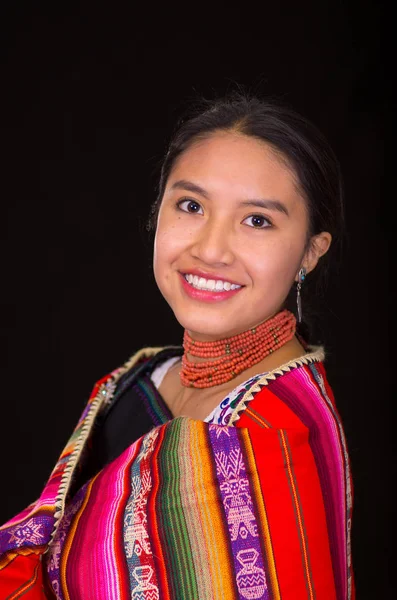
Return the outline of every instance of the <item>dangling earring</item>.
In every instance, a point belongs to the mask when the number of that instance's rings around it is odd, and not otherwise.
[[[297,305],[298,319],[298,323],[302,323],[302,313],[301,294],[301,290],[302,284],[305,279],[306,275],[306,270],[303,266],[299,271],[298,275],[297,292]]]

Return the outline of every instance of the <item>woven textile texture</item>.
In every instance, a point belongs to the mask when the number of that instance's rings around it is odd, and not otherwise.
[[[98,382],[72,437],[61,456],[39,500],[0,529],[0,598],[32,600],[55,598],[59,600],[226,600],[230,599],[353,600],[355,595],[350,552],[352,486],[344,431],[325,375],[321,348],[251,382],[234,399],[227,426],[184,417],[168,418],[150,389],[142,401],[143,384],[138,378],[138,401],[148,404],[148,414],[156,415],[149,429],[71,495],[71,484],[96,420],[113,396],[121,377],[154,356],[159,349],[144,349],[124,366]]]

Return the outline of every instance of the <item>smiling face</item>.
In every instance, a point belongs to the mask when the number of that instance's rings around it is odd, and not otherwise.
[[[181,325],[196,339],[207,340],[224,338],[244,331],[268,319],[280,310],[301,266],[310,271],[329,246],[328,233],[307,251],[308,214],[305,201],[299,191],[293,172],[268,144],[237,133],[219,132],[208,138],[196,142],[178,158],[169,176],[160,208],[154,246],[154,272],[157,285]]]

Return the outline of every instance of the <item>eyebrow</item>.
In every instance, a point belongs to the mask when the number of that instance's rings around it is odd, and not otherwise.
[[[209,194],[200,186],[186,180],[178,180],[171,186],[171,190],[176,189],[186,190],[197,194],[202,196],[207,199],[209,199]]]
[[[239,203],[239,206],[251,206],[280,212],[289,217],[289,212],[286,206],[280,201],[276,199],[249,199]],[[199,195],[200,195],[208,200],[210,199],[209,193],[200,186],[192,182],[185,180],[178,180],[171,186],[171,190],[176,189],[186,190]]]

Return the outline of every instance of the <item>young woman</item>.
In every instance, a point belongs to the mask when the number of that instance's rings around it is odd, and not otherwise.
[[[253,98],[234,96],[213,103],[184,122],[173,137],[162,167],[158,197],[150,221],[155,232],[154,271],[158,287],[185,331],[182,347],[140,349],[126,364],[98,382],[76,428],[39,500],[0,529],[0,588],[6,598],[56,598],[62,600],[152,599],[215,599],[350,600],[355,597],[350,552],[352,491],[347,450],[343,429],[323,365],[323,347],[312,347],[296,328],[302,326],[301,291],[312,271],[321,267],[343,224],[339,166],[332,152],[318,131],[292,110]],[[296,297],[296,317],[287,307],[292,295]]]

